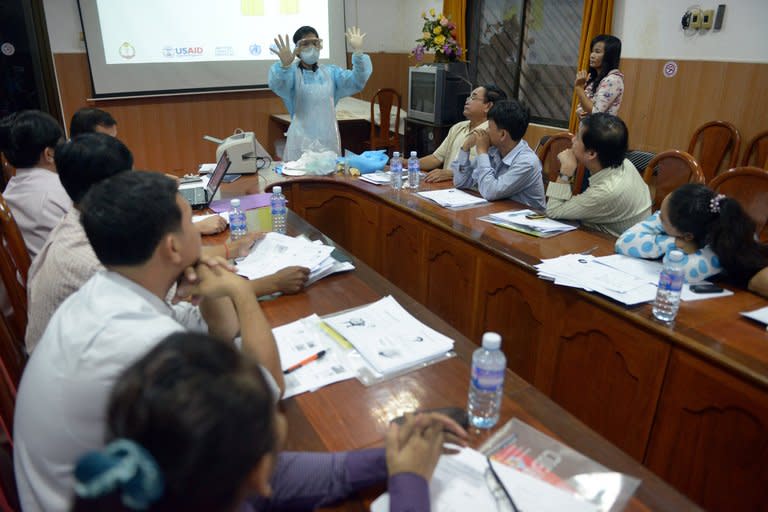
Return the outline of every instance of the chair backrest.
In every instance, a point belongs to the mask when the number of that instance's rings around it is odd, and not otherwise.
[[[13,385],[14,395],[15,397],[15,388],[19,384],[27,358],[23,338],[19,338],[15,333],[4,315],[0,314],[0,363],[7,374],[10,381]],[[0,376],[0,385],[2,385],[2,376]]]
[[[768,171],[755,167],[738,167],[720,174],[708,185],[715,191],[737,200],[745,211],[756,222],[756,231],[761,241],[768,242]]]
[[[748,144],[742,159],[741,166],[753,166],[762,168],[768,170],[768,130],[767,130],[756,135]]]
[[[371,99],[370,106],[370,149],[375,149],[385,147],[389,150],[399,150],[399,132],[401,105],[401,96],[395,89],[387,88],[382,88],[377,91]],[[378,100],[379,109],[379,122],[377,126],[375,115],[375,106]],[[391,124],[391,116],[393,106],[396,110],[394,128]]]
[[[627,152],[625,158],[629,160],[635,167],[640,174],[642,175],[644,171],[650,162],[654,157],[655,153],[639,150],[631,150]]]
[[[2,171],[0,175],[0,191],[4,191],[7,184],[11,177],[15,176],[16,170],[8,161],[4,153],[0,151],[0,167]]]
[[[741,137],[735,126],[725,121],[712,121],[701,126],[693,133],[688,149],[688,153],[695,157],[701,166],[706,182],[711,181],[720,171],[726,156],[731,151],[725,169],[736,167],[740,148]]]
[[[643,173],[643,178],[650,190],[653,203],[653,211],[659,210],[664,197],[677,188],[687,183],[705,183],[701,168],[697,161],[689,153],[676,150],[670,150],[658,154],[649,162]]]
[[[27,318],[27,292],[26,287],[28,272],[31,261],[21,234],[10,209],[1,194],[0,197],[0,272],[7,296],[13,309],[13,316],[10,323],[14,334],[20,339],[24,340]]]
[[[555,181],[559,178],[560,164],[557,155],[561,152],[572,147],[573,134],[569,132],[561,132],[548,137],[544,144],[539,147],[537,151],[537,155],[542,164],[542,172],[545,188],[549,182]],[[574,194],[580,194],[585,172],[584,166],[579,163],[574,179],[572,190]]]

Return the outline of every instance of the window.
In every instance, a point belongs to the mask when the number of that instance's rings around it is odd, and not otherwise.
[[[469,4],[469,55],[472,78],[475,84],[494,83],[503,89],[511,97],[516,98],[531,107],[531,121],[562,127],[568,127],[577,63],[582,20],[583,0],[478,0]]]

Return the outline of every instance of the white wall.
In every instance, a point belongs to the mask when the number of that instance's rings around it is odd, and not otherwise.
[[[415,45],[415,41],[420,35],[423,22],[420,13],[434,7],[439,12],[442,8],[442,0],[344,0],[347,26],[359,26],[366,35],[366,51],[373,52],[408,53]],[[80,40],[81,29],[76,0],[43,0],[52,52],[57,53],[76,53],[85,51],[84,45]]]
[[[768,0],[733,0],[729,2],[722,0],[711,0],[707,3],[696,4],[688,0],[616,0],[614,6],[613,33],[622,40],[622,58],[669,59],[768,63]],[[725,3],[726,9],[722,30],[699,30],[687,35],[681,26],[681,18],[688,8],[695,6],[716,11],[718,3]]]

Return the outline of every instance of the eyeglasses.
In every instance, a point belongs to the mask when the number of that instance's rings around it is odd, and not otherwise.
[[[303,49],[311,47],[320,48],[322,45],[323,40],[318,38],[319,39],[303,39],[297,42],[297,48]]]
[[[485,103],[485,97],[476,93],[472,93],[470,96],[470,100],[475,101],[480,101]]]

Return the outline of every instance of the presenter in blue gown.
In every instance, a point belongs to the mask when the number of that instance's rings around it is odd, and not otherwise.
[[[280,58],[270,69],[268,82],[271,90],[281,97],[291,116],[291,122],[287,135],[287,140],[283,156],[283,161],[293,161],[299,159],[306,147],[320,148],[341,154],[340,136],[334,107],[340,98],[354,94],[362,90],[371,74],[372,66],[370,57],[362,52],[364,35],[354,26],[345,33],[352,52],[352,70],[343,69],[333,64],[317,64],[323,41],[315,29],[309,26],[303,26],[296,31],[293,37],[295,49],[291,51],[288,35],[274,39],[275,47],[270,50]]]

